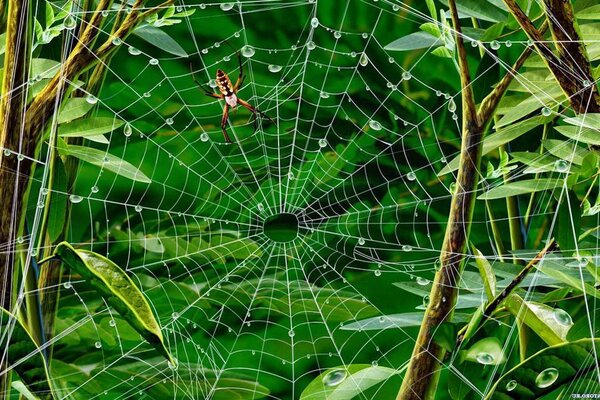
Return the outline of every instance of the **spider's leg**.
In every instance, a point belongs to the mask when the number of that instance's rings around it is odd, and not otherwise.
[[[224,137],[227,143],[233,143],[227,133],[226,129],[229,113],[229,105],[227,104],[224,106],[222,119],[221,126]]]
[[[240,105],[241,105],[253,113],[255,117],[255,122],[256,120],[256,116],[257,114],[264,118],[268,119],[270,121],[275,125],[275,121],[272,119],[270,117],[247,102],[239,98],[237,100]]]
[[[238,78],[236,82],[233,87],[234,92],[238,93],[237,92],[241,87],[245,78],[245,75],[243,69],[242,60],[240,52],[238,51],[237,53],[239,65],[240,73]]]
[[[224,95],[214,93],[199,82],[197,80],[193,71],[193,67],[191,62],[190,65],[190,69],[192,77],[193,80],[198,87],[204,91],[207,96],[213,97],[218,99],[222,99]]]

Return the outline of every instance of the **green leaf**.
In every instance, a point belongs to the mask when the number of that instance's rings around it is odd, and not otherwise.
[[[64,229],[67,206],[68,197],[62,193],[67,193],[68,189],[68,179],[62,160],[58,156],[55,161],[54,168],[52,172],[54,174],[52,186],[52,191],[47,194],[51,197],[48,214],[47,233],[51,242],[55,242],[60,236]]]
[[[135,29],[133,34],[162,50],[171,54],[181,57],[188,57],[187,52],[170,36],[159,28],[149,25],[144,25]]]
[[[76,249],[66,242],[61,242],[55,249],[54,254],[67,266],[74,272],[79,274],[91,284],[100,294],[104,296],[107,302],[114,307],[129,324],[161,354],[174,366],[176,362],[165,345],[160,327],[145,297],[125,272],[110,260],[94,252]]]
[[[58,116],[58,123],[61,124],[80,118],[87,114],[94,105],[90,103],[84,98],[77,97],[75,98],[70,98],[64,101]]]
[[[554,129],[564,136],[577,142],[595,145],[600,145],[600,132],[597,130],[575,126],[555,126]]]
[[[588,283],[586,282],[593,282],[593,278],[585,273],[575,260],[574,267],[571,263],[567,264],[562,260],[548,255],[542,262],[537,264],[536,268],[544,274],[568,285],[569,286],[594,297],[600,300],[600,291]]]
[[[347,366],[342,366],[328,369],[312,381],[305,389],[300,396],[300,400],[350,400],[371,387],[386,380],[399,373],[397,370],[385,367],[374,366],[363,364],[354,364]]]
[[[414,50],[418,49],[435,47],[443,44],[441,39],[432,35],[428,32],[420,31],[421,32],[416,32],[400,38],[392,42],[385,46],[385,50],[392,51],[401,51]]]
[[[579,201],[574,193],[570,191],[566,191],[563,195],[562,203],[560,204],[558,212],[558,219],[556,239],[560,249],[563,254],[568,255],[572,254],[577,248],[577,238],[580,230],[581,212],[581,208],[579,205]]]
[[[471,17],[491,22],[499,22],[507,20],[507,14],[501,9],[487,1],[481,0],[458,0],[456,6],[460,16],[463,18]],[[441,2],[447,6],[449,1],[445,0]]]
[[[431,16],[434,20],[437,20],[437,11],[435,5],[434,0],[426,0],[426,4],[428,9]]]
[[[586,8],[580,11],[576,14],[577,19],[592,20],[596,20],[600,19],[600,5],[597,5]]]
[[[495,187],[476,198],[480,200],[488,200],[505,198],[513,196],[547,190],[551,190],[563,185],[565,179],[557,179],[543,178],[541,179],[534,179],[518,181],[509,183]]]
[[[574,342],[566,343],[546,348],[526,359],[501,377],[494,385],[485,398],[495,400],[525,400],[542,398],[546,394],[551,393],[563,385],[572,383],[573,379],[595,369],[598,361],[596,349],[600,346],[600,339],[585,339]]]
[[[542,142],[546,150],[551,154],[561,159],[574,163],[572,164],[581,165],[584,157],[588,154],[588,150],[582,147],[577,145],[571,141],[567,141],[552,139],[546,139],[542,141]]]
[[[475,343],[466,351],[465,356],[466,361],[474,362],[486,365],[498,365],[506,362],[506,357],[502,351],[503,346],[499,339],[495,337],[487,337]]]
[[[482,253],[478,249],[473,246],[473,252],[475,255],[475,261],[480,273],[485,289],[488,300],[489,301],[493,300],[496,295],[496,281],[494,272],[492,267],[488,261]]]
[[[95,118],[80,119],[69,123],[63,124],[58,127],[58,135],[62,137],[84,137],[101,135],[107,133],[109,133],[123,125],[124,121],[110,117],[93,117]]]
[[[42,350],[36,345],[34,340],[29,334],[27,330],[15,316],[3,308],[0,308],[0,345],[4,352],[7,348],[7,356],[9,367],[16,372],[27,387],[28,391],[35,394],[40,399],[54,399],[52,392],[53,388]],[[10,332],[7,336],[6,332]]]
[[[151,183],[151,179],[138,169],[126,161],[118,157],[104,151],[89,147],[72,145],[59,146],[59,152],[63,155],[69,155],[115,173],[126,178],[143,183]]]

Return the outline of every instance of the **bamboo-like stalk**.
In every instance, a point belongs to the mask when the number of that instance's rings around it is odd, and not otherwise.
[[[435,276],[429,297],[429,301],[403,382],[397,397],[398,400],[428,400],[434,398],[439,378],[439,369],[445,350],[435,343],[433,336],[438,326],[451,319],[458,292],[457,287],[462,269],[474,207],[476,189],[478,182],[483,136],[486,131],[499,103],[512,80],[531,53],[531,49],[526,49],[494,89],[481,103],[478,110],[474,102],[466,53],[457,12],[455,0],[449,1],[455,33],[461,81],[461,90],[463,115],[462,122],[462,137],[457,182],[457,189],[452,199],[446,230],[440,257],[441,265]]]

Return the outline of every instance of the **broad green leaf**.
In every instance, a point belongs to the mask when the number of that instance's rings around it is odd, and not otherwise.
[[[572,321],[570,324],[563,324],[561,320],[556,317],[558,311],[550,307],[543,304],[526,301],[522,299],[519,295],[513,293],[507,297],[503,304],[514,316],[529,327],[549,345],[554,345],[565,341],[568,331],[572,325]]]
[[[431,287],[431,282],[424,285],[414,282],[397,282],[392,284],[398,287],[405,291],[416,295],[422,298],[424,298],[429,295]],[[455,309],[475,308],[479,307],[484,300],[480,294],[464,293],[459,293],[455,307]],[[416,309],[424,309],[424,306],[420,306]]]
[[[483,144],[482,154],[485,155],[505,144],[517,138],[542,124],[548,119],[543,117],[537,116],[503,128],[499,129],[494,133],[485,138]],[[440,176],[457,170],[459,165],[459,157],[457,156],[448,163],[438,174]]]
[[[465,360],[485,365],[498,365],[507,361],[503,351],[503,346],[499,339],[495,337],[488,337],[483,339],[482,339],[472,345],[465,353]]]
[[[600,131],[588,128],[584,128],[576,126],[556,126],[553,128],[560,133],[568,138],[578,142],[595,145],[600,145]]]
[[[577,165],[581,165],[584,157],[588,154],[588,150],[580,146],[577,146],[574,142],[570,141],[565,141],[553,139],[547,139],[542,142],[546,150],[551,154],[557,157]]]
[[[350,400],[376,384],[386,381],[400,372],[397,370],[385,367],[373,366],[365,364],[354,364],[347,366],[342,366],[328,369],[312,381],[305,389],[300,396],[300,400]]]
[[[59,152],[64,155],[69,155],[115,173],[126,178],[143,183],[150,183],[151,181],[144,173],[126,161],[118,157],[104,151],[89,147],[72,145],[59,147]]]
[[[564,183],[564,179],[557,179],[544,178],[540,179],[535,179],[512,182],[499,186],[493,188],[476,198],[480,200],[488,200],[505,198],[513,196],[547,190],[552,190],[560,186]]]
[[[443,44],[441,39],[432,35],[428,32],[420,31],[421,32],[416,32],[400,38],[392,42],[385,46],[385,50],[392,51],[403,51],[412,50],[435,47]]]
[[[52,381],[49,375],[42,350],[38,347],[26,329],[16,317],[7,310],[0,308],[0,346],[3,350],[8,349],[7,354],[9,367],[16,372],[27,387],[28,391],[35,394],[36,398],[43,399],[54,399],[52,392],[53,388]]]
[[[576,14],[577,19],[590,20],[596,20],[600,19],[600,5],[596,5],[587,8],[580,11]]]
[[[101,294],[105,297],[107,302],[114,307],[129,324],[160,353],[175,366],[176,364],[169,351],[165,346],[159,324],[154,315],[145,297],[135,284],[124,271],[110,260],[94,252],[76,249],[66,242],[61,242],[56,248],[53,254],[74,272],[79,274],[91,284]]]
[[[593,282],[593,278],[578,266],[578,262],[575,262],[573,266],[571,263],[567,264],[562,260],[551,257],[546,257],[543,262],[536,265],[536,268],[545,275],[552,277],[565,284],[595,298],[600,299],[600,290],[586,282]]]
[[[541,398],[546,394],[551,393],[565,384],[571,384],[574,378],[582,376],[596,368],[598,361],[598,353],[596,349],[600,347],[600,339],[584,339],[574,342],[568,342],[543,349],[525,360],[498,379],[485,398],[493,400],[531,400]]]
[[[380,330],[409,327],[416,327],[421,325],[424,313],[422,312],[406,312],[408,313],[393,314],[369,318],[344,324],[340,329],[345,330],[357,331]],[[469,314],[461,313],[454,313],[452,321],[458,323],[462,323],[468,321]]]
[[[494,272],[490,264],[485,257],[477,248],[473,247],[473,252],[475,255],[475,261],[480,273],[485,289],[488,300],[489,301],[493,300],[496,295],[496,281]]]
[[[12,382],[11,385],[21,396],[28,400],[38,400],[38,397],[32,393],[22,381],[18,380]]]
[[[171,54],[181,57],[188,57],[187,52],[170,36],[162,30],[156,27],[149,25],[144,25],[135,29],[133,33],[135,35],[146,41],[156,47]]]
[[[71,98],[64,101],[58,116],[58,123],[61,124],[69,122],[82,117],[89,112],[94,105],[88,102],[85,98],[79,97]]]
[[[565,118],[564,121],[566,123],[574,126],[592,129],[598,131],[600,130],[600,114],[594,113],[586,113],[584,114],[580,114],[574,117],[570,118]]]
[[[124,121],[110,117],[95,117],[93,118],[81,119],[68,123],[60,125],[58,129],[58,135],[64,137],[84,137],[101,135],[107,133],[109,133],[123,125]]]
[[[501,9],[487,1],[483,0],[459,0],[457,3],[457,8],[459,15],[463,18],[471,17],[491,22],[499,22],[507,20],[507,14]],[[447,6],[449,1],[444,0],[441,2]]]

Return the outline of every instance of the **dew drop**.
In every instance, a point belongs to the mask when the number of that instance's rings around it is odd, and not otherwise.
[[[415,181],[416,179],[416,175],[415,173],[411,171],[412,172],[406,173],[408,174],[406,176],[407,180],[411,181]]]
[[[416,281],[418,285],[423,286],[425,286],[429,284],[431,282],[427,279],[422,277],[417,277]]]
[[[225,11],[229,11],[229,10],[233,9],[234,5],[233,3],[222,3],[220,6],[221,10]]]
[[[112,43],[114,46],[118,46],[122,44],[122,39],[121,39],[117,37],[116,37],[112,39]]]
[[[138,205],[137,204],[134,208],[136,212],[141,212],[142,210],[142,206]]]
[[[5,155],[3,156],[9,157],[11,153],[12,152],[8,149],[4,149],[3,154]]]
[[[559,373],[556,368],[551,367],[546,369],[539,373],[535,380],[536,385],[540,388],[546,388],[552,385],[558,379]]]
[[[389,58],[388,56],[388,61],[389,63],[393,63],[395,62],[394,58],[390,56]]]
[[[209,137],[207,133],[202,133],[200,136],[200,140],[203,142],[207,142],[209,139]]]
[[[376,367],[378,366],[378,362],[377,360],[373,360],[371,364],[373,366],[371,367]]]
[[[37,204],[37,208],[44,208],[45,204],[43,201],[39,201]]]
[[[507,48],[512,47],[512,42],[510,40],[506,40],[508,41],[505,41],[505,45]]]
[[[454,99],[450,99],[447,106],[449,111],[453,113],[456,111],[457,107],[456,103],[455,103]]]
[[[471,40],[471,46],[473,47],[477,47],[479,46],[479,42],[477,40],[473,40],[472,42]]]
[[[141,51],[138,49],[134,47],[129,47],[128,49],[128,53],[131,55],[136,56],[141,54]]]
[[[107,10],[103,10],[101,13],[102,17],[108,17],[109,15],[109,11]]]
[[[548,107],[543,107],[541,111],[542,115],[545,116],[550,116],[552,114],[552,110]]]
[[[412,246],[408,245],[404,245],[403,244],[402,249],[405,252],[409,252],[413,250]]]
[[[335,31],[333,35],[334,37],[334,38],[338,39],[341,38],[341,33],[339,31]]]
[[[569,163],[565,160],[559,159],[554,163],[555,169],[558,172],[563,173],[568,171],[569,169]]]
[[[330,96],[330,94],[326,92],[321,92],[320,94],[320,98],[325,99],[329,98]]]
[[[316,43],[315,45],[314,41],[309,41],[307,44],[307,49],[310,50],[314,50],[316,47]]]
[[[21,244],[24,243],[24,238],[22,236],[18,236],[20,237],[17,237],[17,243]]]
[[[70,289],[72,286],[70,282],[65,282],[64,281],[63,286],[65,289]]]
[[[281,71],[283,66],[277,65],[272,64],[268,66],[268,70],[272,73],[276,73]]]
[[[319,22],[318,18],[314,17],[313,17],[310,22],[312,27],[315,28],[317,28],[319,26]]]
[[[494,40],[490,42],[490,48],[494,50],[498,50],[501,46],[499,41],[495,40]]]
[[[98,98],[93,95],[90,94],[86,96],[86,102],[90,104],[96,104],[98,102]]]
[[[369,59],[366,53],[362,53],[359,60],[359,64],[364,67],[365,66],[367,66],[369,62]]]
[[[405,80],[410,80],[412,78],[412,74],[408,71],[404,71],[402,74],[402,78]]]
[[[517,386],[517,384],[516,380],[510,380],[506,385],[506,390],[510,392],[511,391],[513,391]]]
[[[174,122],[173,118],[167,118],[165,121],[166,124],[168,125],[172,125]]]
[[[92,185],[91,192],[94,193],[98,193],[99,191],[99,190],[98,186],[94,185],[93,187]]]
[[[364,238],[359,238],[358,240],[358,244],[360,245],[364,245],[366,242]]]
[[[155,66],[159,64],[159,60],[155,58],[151,58],[149,61],[150,66],[151,65],[154,65]]]
[[[318,143],[320,148],[323,148],[327,146],[327,140],[325,139],[319,139]]]
[[[381,276],[381,271],[380,269],[376,269],[374,272],[374,275],[377,277]]]
[[[345,370],[339,369],[335,369],[326,374],[323,378],[322,381],[325,386],[336,386],[338,385],[346,379],[347,373]]]
[[[565,326],[569,326],[573,325],[573,322],[571,317],[567,311],[557,308],[553,311],[553,316],[556,322],[561,325]]]
[[[111,319],[109,322],[109,326],[114,327],[116,326],[116,324],[115,320]]]
[[[242,55],[247,58],[251,58],[255,54],[255,50],[252,46],[246,45],[242,47],[241,52]]]
[[[364,39],[367,39],[368,37],[368,33],[362,33],[361,37]]]
[[[487,365],[493,364],[495,360],[494,356],[492,354],[485,352],[481,352],[476,355],[476,359],[480,364]]]
[[[295,334],[294,330],[289,330],[288,335],[291,339],[293,336],[294,338]]]
[[[127,122],[124,126],[123,131],[124,136],[129,137],[132,135],[132,126],[128,123]]]
[[[262,203],[258,203],[257,205],[257,209],[259,212],[263,212],[264,210],[264,205]]]
[[[69,196],[69,198],[70,202],[75,204],[80,203],[83,199],[84,198],[78,195],[73,195],[75,194]]]
[[[68,30],[72,30],[76,27],[77,23],[76,20],[73,15],[70,14],[66,16],[63,22],[64,27]]]
[[[95,344],[94,344],[97,349],[100,349],[102,347],[102,343],[100,341],[96,341]]]
[[[377,121],[373,120],[370,120],[368,124],[370,128],[374,130],[375,131],[380,131],[382,128],[381,124]]]
[[[423,304],[424,306],[428,306],[429,302],[430,302],[430,298],[429,295],[425,295],[423,298]]]

